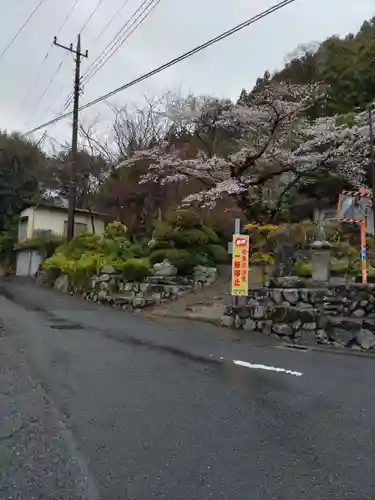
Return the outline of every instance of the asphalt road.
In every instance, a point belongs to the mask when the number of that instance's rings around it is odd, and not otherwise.
[[[263,338],[240,341],[230,332],[204,324],[177,322],[155,322],[21,283],[2,281],[0,285],[0,315],[3,325],[0,336],[0,499],[206,500],[211,498],[230,500],[324,500],[329,498],[341,500],[374,500],[375,494],[375,358],[281,349]]]

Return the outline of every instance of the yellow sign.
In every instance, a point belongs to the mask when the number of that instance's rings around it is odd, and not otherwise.
[[[232,277],[231,294],[237,296],[244,295],[248,296],[248,283],[249,261],[249,235],[233,235],[232,266]]]

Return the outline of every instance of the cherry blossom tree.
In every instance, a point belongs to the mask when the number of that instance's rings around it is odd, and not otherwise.
[[[178,148],[166,141],[151,149],[137,151],[131,159],[125,161],[122,165],[130,165],[139,160],[148,160],[150,164],[147,174],[143,176],[142,182],[170,183],[188,182],[192,179],[198,179],[204,188],[184,199],[184,203],[211,207],[224,195],[231,195],[249,218],[254,218],[254,204],[259,208],[259,202],[268,214],[277,212],[288,195],[307,183],[314,183],[324,175],[340,179],[350,186],[357,187],[364,181],[364,170],[369,152],[368,128],[363,115],[359,115],[353,126],[339,125],[336,117],[321,118],[310,122],[306,112],[314,105],[326,98],[327,88],[321,84],[303,85],[271,84],[252,97],[251,102],[234,104],[230,101],[206,97],[185,99],[183,106],[169,106],[164,113],[167,118],[188,124],[191,137],[196,140],[196,154],[192,158],[184,148]],[[229,145],[226,152],[220,151],[224,139]]]

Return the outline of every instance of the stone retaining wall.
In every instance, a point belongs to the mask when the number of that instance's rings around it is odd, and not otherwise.
[[[345,347],[361,350],[368,350],[375,349],[375,284],[364,285],[353,283],[332,284],[310,283],[307,289],[306,284],[296,279],[282,279],[271,282],[269,286],[256,288],[251,290],[248,297],[238,297],[234,304],[231,295],[225,298],[226,309],[222,320],[222,325],[245,330],[249,332],[256,331],[295,343],[315,345],[322,344]]]
[[[72,286],[67,275],[61,275],[54,282],[54,287],[64,293],[68,292],[81,295],[83,299],[91,300],[131,310],[138,309],[157,304],[167,300],[174,300],[183,295],[190,292],[198,291],[203,287],[211,284],[217,279],[218,273],[216,268],[200,266],[195,266],[192,276],[188,277],[176,276],[173,269],[173,275],[157,274],[158,270],[163,271],[157,267],[154,275],[150,276],[143,282],[128,282],[121,273],[110,267],[104,268],[101,274],[90,279],[86,286]],[[163,269],[165,272],[166,264]]]

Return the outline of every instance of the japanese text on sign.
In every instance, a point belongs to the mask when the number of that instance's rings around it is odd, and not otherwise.
[[[232,265],[232,280],[231,295],[248,295],[248,276],[249,244],[249,236],[245,235],[233,235],[233,242]]]

